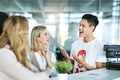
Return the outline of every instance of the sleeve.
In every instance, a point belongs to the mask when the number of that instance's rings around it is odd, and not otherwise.
[[[32,71],[35,72],[39,72],[38,68],[31,63],[29,63],[29,65]]]
[[[106,57],[105,52],[103,48],[103,44],[100,44],[96,47],[99,47],[97,49],[98,53],[96,58],[96,62],[106,62]]]
[[[0,65],[1,63],[0,69],[7,74],[12,77],[18,80],[42,80],[40,79],[45,80],[49,79],[48,78],[46,74],[46,77],[42,75],[39,75],[39,76],[28,69],[23,66],[17,61],[15,55],[14,57],[14,53],[8,52],[2,52],[4,53],[0,53]]]
[[[35,56],[31,54],[33,54],[31,51],[30,54],[29,52],[27,56],[30,63],[29,64],[30,67],[33,72],[39,72],[39,69],[33,64],[35,64],[33,56]]]
[[[51,54],[51,60],[53,64],[52,68],[50,70],[49,68],[47,69],[49,73],[51,76],[52,77],[56,77],[58,73],[57,72],[54,66],[54,64],[57,60],[56,61],[56,56],[52,51]]]
[[[0,71],[0,80],[16,80],[12,78],[4,73]]]

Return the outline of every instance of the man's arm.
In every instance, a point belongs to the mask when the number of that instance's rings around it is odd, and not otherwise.
[[[68,53],[63,49],[61,49],[61,53],[64,57],[66,61],[70,61],[70,59]]]
[[[96,62],[96,67],[97,69],[101,68],[105,68],[106,64],[102,62]]]
[[[63,49],[61,49],[61,53],[64,57],[66,61],[71,62],[74,66],[74,60],[70,58],[67,52]]]

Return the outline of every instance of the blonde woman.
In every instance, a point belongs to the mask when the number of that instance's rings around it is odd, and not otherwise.
[[[12,16],[10,17],[5,21],[2,35],[1,34],[0,45],[0,72],[4,73],[7,76],[13,79],[14,80],[42,80],[40,79],[45,80],[49,79],[48,78],[48,76],[44,74],[39,74],[41,75],[36,74],[31,71],[30,72],[31,68],[30,69],[29,65],[26,55],[27,57],[28,49],[28,22],[26,18],[21,16]]]
[[[56,62],[56,58],[55,54],[51,52],[47,49],[49,49],[50,40],[50,36],[48,31],[46,27],[44,26],[36,26],[32,29],[31,36],[31,48],[32,52],[30,54],[30,59],[31,63],[39,69],[39,71],[44,72],[45,70],[45,72],[47,71],[50,75],[51,76],[56,76],[56,71],[54,67],[54,63]]]

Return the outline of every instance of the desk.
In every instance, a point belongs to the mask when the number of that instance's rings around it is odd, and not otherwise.
[[[105,68],[101,68],[103,69],[98,69],[84,72],[77,73],[73,74],[69,74],[68,76],[68,80],[120,80],[120,72],[119,70],[109,70]],[[48,80],[58,80],[58,77],[53,77],[55,78],[51,78]],[[115,79],[118,78],[119,78],[119,79]]]

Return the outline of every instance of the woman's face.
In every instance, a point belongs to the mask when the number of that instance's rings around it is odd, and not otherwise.
[[[49,33],[47,29],[46,29],[39,35],[41,36],[37,38],[38,42],[39,43],[43,45],[49,45],[50,41],[50,37]]]

